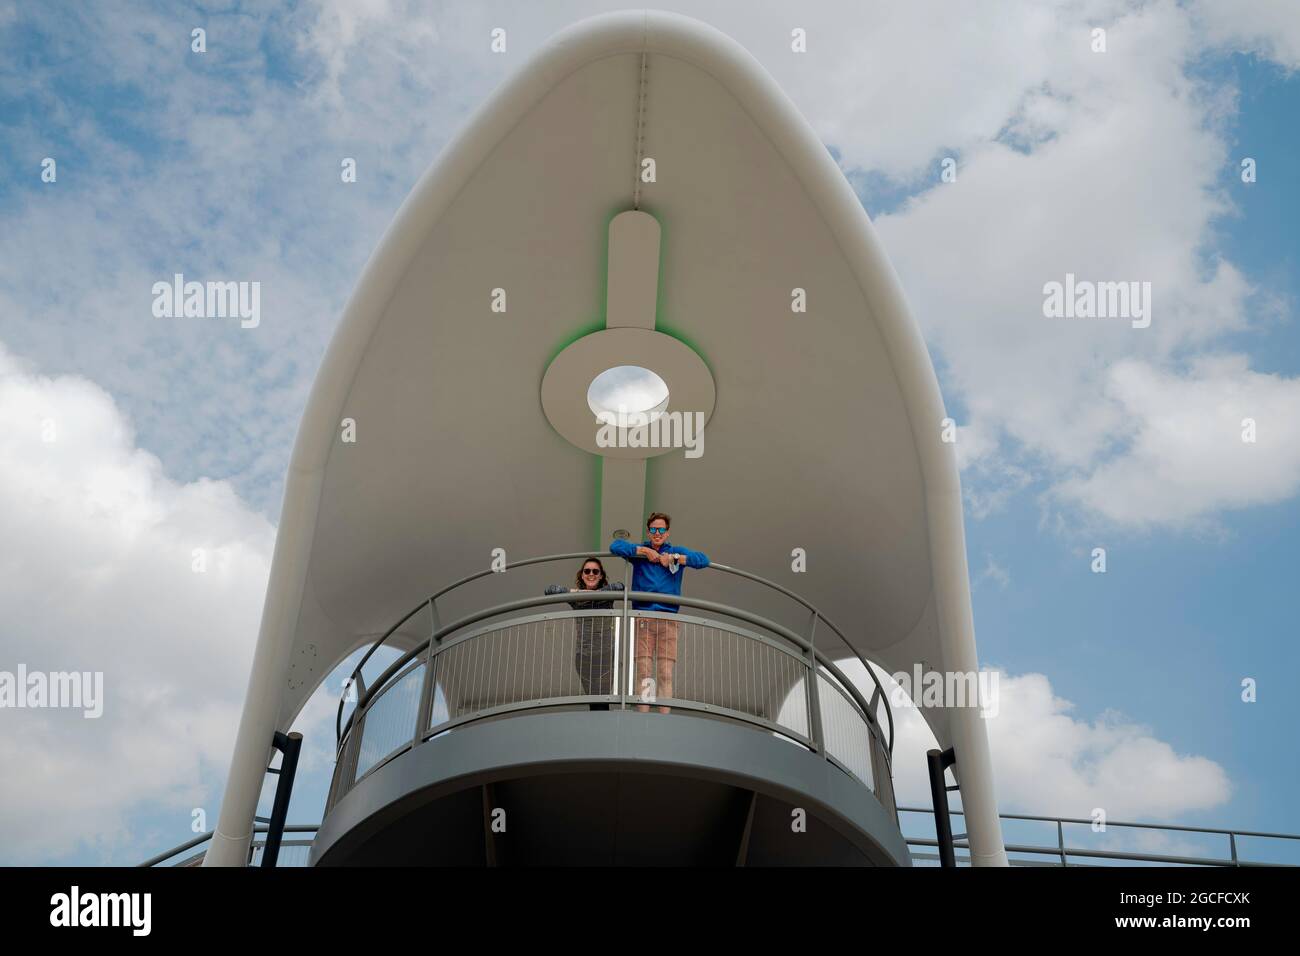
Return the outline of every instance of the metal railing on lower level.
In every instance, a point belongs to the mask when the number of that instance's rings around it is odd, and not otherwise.
[[[1293,858],[1300,858],[1300,834],[1290,834],[1123,821],[1106,821],[1106,835],[1123,834],[1145,844],[1147,848],[1108,848],[1104,845],[1090,846],[1067,845],[1065,827],[1086,827],[1096,843],[1099,835],[1093,829],[1094,821],[1090,819],[1010,814],[999,814],[1004,830],[1009,823],[1050,824],[1055,828],[1055,844],[1006,841],[1005,846],[1011,865],[1056,867],[1136,864],[1244,867],[1300,865],[1273,860],[1247,859],[1243,854],[1242,841],[1287,841]],[[1174,853],[1166,844],[1185,835],[1226,841],[1227,857],[1190,852]],[[940,839],[907,835],[905,826],[905,838],[914,861],[927,864],[940,862]],[[966,855],[957,854],[956,863],[969,865],[969,843],[961,836],[954,840],[955,848],[968,850]],[[929,808],[899,806],[899,815],[918,814],[934,818],[934,811]],[[960,816],[961,810],[951,810],[951,815]],[[1154,848],[1164,848],[1168,852],[1154,852]]]
[[[584,601],[577,593],[539,596],[488,608],[436,630],[430,639],[397,659],[358,701],[358,706],[343,726],[326,813],[362,779],[408,749],[465,724],[540,708],[603,707],[684,713],[745,723],[785,738],[823,757],[860,782],[892,813],[893,797],[889,750],[870,702],[810,641],[783,626],[742,610],[696,599],[635,592],[602,592],[599,599],[616,606],[588,610],[556,607]],[[632,601],[680,604],[688,613],[632,610]],[[883,693],[872,698],[883,705]]]
[[[1057,839],[1052,843],[1006,842],[1006,849],[1013,866],[1060,867],[1134,864],[1245,867],[1298,865],[1279,860],[1251,858],[1244,845],[1256,841],[1282,841],[1293,849],[1292,858],[1300,859],[1300,834],[1292,834],[1121,821],[1107,823],[1107,827],[1140,835],[1186,834],[1226,841],[1227,856],[1143,852],[1136,849],[1111,849],[1066,845],[1066,826],[1091,827],[1093,821],[1089,819],[1013,814],[1000,814],[1004,831],[1008,824],[1027,823],[1052,826]],[[212,838],[209,832],[143,862],[140,866],[198,866],[202,861],[204,850],[192,853]],[[308,850],[318,825],[289,825],[284,830],[299,837],[284,841],[278,866],[306,866]],[[913,862],[924,865],[938,865],[937,839],[904,834]],[[907,821],[904,830],[911,829],[912,815],[933,816],[931,808],[900,806],[897,811]],[[251,864],[256,865],[265,840],[254,838]],[[958,864],[970,864],[968,853],[956,855]],[[966,841],[960,838],[956,843],[958,850],[969,850]],[[264,834],[266,827],[258,827],[255,833]]]
[[[214,834],[207,832],[140,863],[138,867],[166,866],[179,868],[201,866],[206,851],[206,845]],[[294,839],[282,839],[281,850],[275,863],[276,867],[307,867],[310,848],[314,837],[319,828],[318,824],[285,825],[282,833],[299,835]],[[255,826],[250,851],[249,866],[260,866],[266,847],[268,826]]]

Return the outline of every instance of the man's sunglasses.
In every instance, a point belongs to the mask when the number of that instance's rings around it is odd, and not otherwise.
[[[647,529],[650,535],[663,535],[668,533],[669,528],[659,528],[651,527]]]

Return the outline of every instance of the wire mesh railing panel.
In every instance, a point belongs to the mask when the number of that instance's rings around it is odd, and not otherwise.
[[[655,696],[694,702],[751,716],[763,722],[775,724],[803,738],[809,738],[806,676],[808,667],[802,659],[773,644],[731,628],[696,620],[658,621],[660,632],[657,642],[639,637],[632,663],[649,651],[649,667],[643,662],[634,686],[640,689],[646,677],[653,677]],[[677,629],[676,660],[662,661],[662,628]],[[655,630],[655,618],[641,618],[636,631]]]
[[[509,705],[613,693],[614,657],[618,621],[612,616],[583,615],[529,620],[487,630],[440,648],[433,658],[434,700],[430,720],[431,727]]]

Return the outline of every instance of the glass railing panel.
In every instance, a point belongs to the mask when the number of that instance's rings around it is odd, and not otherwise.
[[[822,672],[818,676],[818,693],[823,737],[827,754],[832,757],[869,788],[875,791],[872,755],[873,743],[871,729],[866,718],[837,681]]]
[[[377,695],[366,710],[361,728],[360,749],[357,759],[354,779],[358,779],[397,749],[412,742],[417,722],[425,665],[421,660],[412,666]]]
[[[537,615],[502,625],[498,624],[443,643],[433,657],[434,694],[430,714],[430,728],[516,705],[606,697],[614,692],[616,642],[620,621],[609,612],[571,612],[564,614]]]

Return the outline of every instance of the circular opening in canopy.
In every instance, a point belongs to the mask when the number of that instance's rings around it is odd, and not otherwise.
[[[616,422],[621,411],[625,415],[641,414],[653,417],[664,410],[668,405],[669,389],[664,380],[655,372],[639,366],[625,365],[610,368],[599,374],[592,381],[587,394],[588,405],[596,416],[611,415]]]

